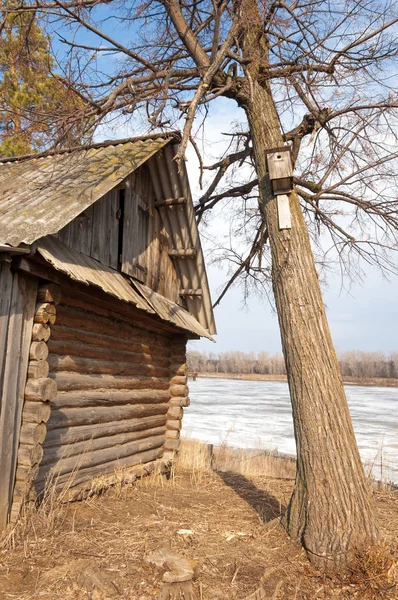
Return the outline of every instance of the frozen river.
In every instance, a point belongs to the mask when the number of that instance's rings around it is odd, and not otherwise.
[[[282,382],[251,381],[207,378],[200,378],[195,381],[189,380],[191,406],[185,410],[183,425],[183,435],[209,443],[219,444],[224,443],[237,447],[262,448],[288,454],[295,454],[295,446],[290,401],[287,383]],[[398,388],[346,386],[346,391],[359,449],[366,466],[373,465],[373,471],[376,477],[380,478],[380,466],[383,462],[383,477],[398,482]]]

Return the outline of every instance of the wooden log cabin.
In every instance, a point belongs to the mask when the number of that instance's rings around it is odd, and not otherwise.
[[[0,529],[16,519],[26,496],[42,492],[49,480],[58,490],[66,486],[85,489],[95,476],[106,476],[111,483],[116,469],[127,467],[133,479],[137,471],[147,471],[170,460],[178,448],[183,408],[189,404],[185,355],[187,340],[216,333],[205,267],[185,167],[174,160],[179,134],[164,134],[98,144],[44,155],[1,160],[0,171]]]

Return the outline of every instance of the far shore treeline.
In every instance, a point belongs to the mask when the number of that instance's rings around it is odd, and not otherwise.
[[[233,351],[222,353],[202,353],[198,351],[188,351],[187,356],[188,367],[190,372],[245,374],[285,375],[286,371],[283,357],[281,353],[272,354],[266,351],[245,353],[240,351]],[[398,352],[386,354],[379,352],[348,351],[339,354],[338,358],[342,377],[367,378],[398,378]]]

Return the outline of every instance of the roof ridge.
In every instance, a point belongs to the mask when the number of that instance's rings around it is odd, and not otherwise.
[[[34,153],[26,155],[10,157],[0,157],[0,165],[2,164],[16,162],[21,162],[33,159],[44,158],[48,156],[52,156],[75,152],[85,150],[95,149],[104,147],[120,145],[132,142],[151,140],[162,138],[174,138],[179,141],[181,140],[181,132],[177,130],[173,130],[173,131],[148,134],[140,136],[113,140],[107,140],[100,142],[65,148],[57,150],[51,150],[40,153]]]

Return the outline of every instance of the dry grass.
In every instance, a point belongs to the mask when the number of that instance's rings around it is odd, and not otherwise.
[[[373,600],[398,598],[395,586],[397,575],[398,492],[375,492],[384,548],[369,549],[348,581],[330,581],[311,568],[301,547],[290,540],[281,527],[279,518],[288,503],[293,483],[292,464],[271,455],[256,456],[222,447],[210,454],[208,447],[193,441],[183,443],[182,451],[168,480],[158,471],[132,484],[127,471],[119,470],[112,488],[102,477],[92,483],[92,489],[101,491],[102,495],[89,497],[79,502],[65,503],[49,490],[38,510],[29,509],[0,553],[0,600],[98,600],[108,598],[123,600],[152,600],[160,589],[159,575],[144,563],[143,556],[165,544],[199,563],[199,576],[194,585],[199,600],[272,600],[352,599]],[[261,583],[262,595],[256,593]]]
[[[205,444],[197,440],[183,439],[180,453],[176,464],[181,468],[192,472],[192,476],[198,478],[200,474],[211,471],[222,472],[232,472],[251,477],[269,477],[281,479],[295,479],[295,460],[290,457],[280,455],[276,452],[270,452],[260,448],[244,449],[237,449],[224,444],[217,446]]]
[[[357,555],[352,568],[352,572],[350,578],[350,583],[362,588],[367,595],[372,598],[385,598],[388,591],[392,589],[397,580],[397,564],[390,547],[381,545],[377,547],[367,549]]]

